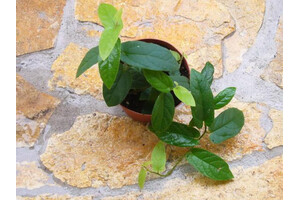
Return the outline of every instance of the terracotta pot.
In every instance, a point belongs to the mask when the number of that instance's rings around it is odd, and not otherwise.
[[[137,121],[144,122],[150,122],[151,120],[151,114],[144,114],[131,110],[124,106],[120,104],[125,113],[133,119]],[[144,42],[157,44],[170,50],[171,50],[175,51],[181,55],[181,53],[172,45],[164,41],[156,39],[142,39],[138,41],[144,41]],[[188,78],[190,78],[190,71],[186,59],[183,57],[182,63],[181,67],[182,65],[188,72]],[[175,106],[178,107],[181,103]]]

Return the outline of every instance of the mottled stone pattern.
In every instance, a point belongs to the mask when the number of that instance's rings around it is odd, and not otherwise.
[[[137,180],[137,175],[141,165],[144,161],[148,160],[151,152],[154,146],[158,141],[157,137],[153,134],[142,124],[127,117],[115,117],[107,114],[97,113],[78,117],[70,130],[64,133],[53,135],[48,142],[47,148],[45,152],[41,157],[42,162],[49,170],[53,172],[54,176],[67,183],[73,186],[80,187],[97,187],[107,185],[114,189],[124,185],[135,184]]]
[[[92,196],[79,196],[63,195],[55,195],[47,194],[49,195],[44,194],[46,195],[41,195],[33,197],[25,197],[17,196],[17,200],[91,200],[93,199]]]
[[[43,170],[39,168],[37,162],[29,162],[23,161],[25,162],[17,163],[16,168],[17,172],[16,179],[16,188],[23,188],[32,189],[39,188],[46,185],[48,180],[48,176],[47,175]]]
[[[17,39],[16,48],[16,54],[20,55],[33,52],[51,48],[54,46],[56,36],[57,36],[60,26],[62,20],[63,10],[66,0],[17,0],[16,5],[16,41]]]
[[[209,134],[207,134],[201,139],[200,146],[204,148],[217,154],[226,160],[231,161],[243,157],[244,155],[252,153],[254,151],[263,151],[263,139],[266,134],[264,130],[260,125],[261,110],[258,109],[256,103],[246,103],[238,101],[234,98],[227,106],[215,112],[215,116],[217,116],[226,109],[231,107],[235,107],[241,110],[244,114],[245,120],[245,124],[241,131],[238,135],[231,139],[227,140],[220,144],[216,144],[212,143],[209,139]],[[188,124],[191,118],[191,112],[189,106],[184,106],[177,110],[176,109],[175,120],[177,121]],[[181,148],[174,148],[173,154],[181,154],[186,151]]]
[[[224,48],[226,49],[226,53],[224,58],[224,64],[228,72],[233,72],[240,66],[243,56],[247,51],[253,44],[260,29],[262,24],[265,11],[265,0],[249,0],[245,1],[241,0],[236,1],[228,0],[216,0],[223,4],[229,11],[231,15],[234,19],[236,28],[234,34],[224,40]]]
[[[70,43],[67,47],[55,61],[51,68],[53,75],[52,79],[48,82],[49,88],[53,90],[57,87],[62,88],[66,88],[78,94],[89,94],[99,99],[103,99],[102,92],[102,81],[99,75],[97,64],[91,68],[84,73],[80,77],[76,78],[76,73],[79,66],[83,57],[84,57],[88,50],[87,48],[84,48],[74,43]]]
[[[16,79],[16,137],[17,147],[33,146],[39,137],[40,133],[42,132],[45,127],[47,122],[51,116],[54,110],[60,101],[56,98],[44,93],[41,93],[23,78],[17,74]]]
[[[235,176],[234,181],[224,182],[223,183],[214,181],[204,177],[196,173],[189,173],[185,174],[186,178],[184,179],[176,178],[169,181],[165,184],[161,190],[151,192],[147,191],[131,193],[124,195],[104,198],[104,200],[131,200],[135,199],[154,200],[160,200],[168,199],[193,200],[203,199],[216,200],[259,200],[257,199],[272,200],[274,199],[279,200],[283,199],[282,193],[283,189],[283,175],[282,171],[283,165],[283,161],[282,157],[276,157],[259,166],[246,169],[239,167],[233,170]]]
[[[266,137],[265,140],[264,140],[267,145],[269,149],[271,149],[278,146],[283,145],[283,112],[278,110],[272,109],[271,109],[269,113],[269,115],[272,121],[273,125],[273,126],[271,130]]]
[[[267,68],[266,68],[261,76],[263,79],[271,82],[275,83],[278,87],[283,88],[283,43],[283,19],[281,18],[279,22],[277,32],[275,38],[277,46],[277,52],[274,59],[271,62]]]

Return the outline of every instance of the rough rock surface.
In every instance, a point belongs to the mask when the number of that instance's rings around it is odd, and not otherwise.
[[[39,188],[47,184],[47,182],[49,178],[48,176],[42,169],[38,168],[38,166],[36,162],[28,162],[24,161],[26,162],[17,163],[16,168],[17,172],[16,179],[16,188],[23,188],[32,189]]]
[[[272,121],[273,125],[273,126],[270,132],[269,132],[264,140],[267,145],[268,148],[271,149],[278,146],[283,145],[283,112],[278,110],[272,109],[271,109],[269,113],[269,115]]]
[[[56,106],[59,104],[60,100],[47,94],[40,92],[36,89],[29,83],[23,78],[17,74],[16,79],[16,137],[17,147],[32,146],[38,139],[41,133],[45,127],[47,122],[51,116]]]
[[[150,154],[153,148],[158,141],[157,137],[153,134],[142,124],[127,117],[115,117],[107,114],[97,113],[78,117],[70,130],[61,134],[55,134],[49,139],[47,148],[44,154],[40,155],[43,163],[49,170],[53,172],[54,176],[70,185],[78,187],[97,187],[107,185],[113,188],[118,188],[124,185],[135,184],[137,180],[137,175],[143,162],[149,159]]]
[[[49,82],[49,86],[53,91],[56,87],[65,88],[69,90],[78,94],[89,94],[99,99],[103,99],[102,92],[102,81],[99,75],[97,64],[91,68],[84,73],[80,77],[76,78],[76,73],[79,66],[83,57],[84,57],[88,50],[87,48],[84,48],[74,43],[70,43],[61,55],[56,59],[51,68],[53,75],[52,79]]]
[[[66,0],[56,0],[54,1],[50,0],[17,0],[16,7],[16,41],[17,39],[16,48],[16,54],[20,55],[33,52],[51,48],[54,46],[55,40],[59,30],[62,19],[63,11],[65,4]]]
[[[281,18],[279,23],[275,39],[276,40],[277,48],[277,52],[274,59],[273,59],[269,65],[261,76],[262,79],[275,83],[278,87],[283,88],[283,79],[282,81],[283,75],[283,19]]]
[[[17,200],[90,200],[94,199],[90,196],[78,196],[62,195],[54,195],[48,194],[50,195],[41,195],[33,197],[25,197],[17,196]]]

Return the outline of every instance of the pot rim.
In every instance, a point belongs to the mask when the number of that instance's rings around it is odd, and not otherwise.
[[[169,47],[164,47],[170,50],[176,51],[180,56],[183,56],[182,63],[184,63],[184,67],[185,65],[188,72],[188,78],[190,78],[190,69],[186,59],[181,53],[178,49],[171,44],[163,40],[151,38],[146,38],[142,39],[134,40],[135,41],[143,41],[156,44],[161,46],[163,46],[159,44],[162,43]],[[118,104],[124,109],[125,109],[129,110],[135,114],[147,117],[151,117],[153,115],[151,114],[145,114],[137,112],[126,107],[121,104]],[[180,100],[180,103],[175,106],[175,108],[176,108],[183,104]],[[157,43],[152,42],[154,41],[157,41]],[[171,48],[171,49],[169,48],[170,46]]]

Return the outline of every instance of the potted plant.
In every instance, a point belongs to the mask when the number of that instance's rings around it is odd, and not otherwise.
[[[89,50],[81,62],[76,75],[78,77],[95,64],[98,63],[99,72],[103,82],[103,94],[105,102],[109,106],[121,105],[125,112],[134,119],[144,122],[150,122],[148,127],[160,140],[152,151],[151,160],[142,165],[138,178],[139,187],[143,188],[147,173],[153,173],[162,177],[169,176],[175,168],[184,158],[203,175],[215,180],[231,180],[233,176],[227,163],[215,154],[197,147],[201,139],[206,133],[210,134],[209,138],[214,143],[218,144],[238,134],[244,125],[244,114],[236,108],[230,108],[224,111],[215,118],[215,110],[223,107],[229,103],[233,97],[236,89],[232,87],[226,88],[214,97],[210,87],[213,81],[214,67],[208,61],[201,72],[192,69],[190,73],[185,57],[176,48],[164,41],[153,39],[147,39],[136,41],[121,42],[119,35],[123,27],[122,17],[122,9],[118,10],[111,5],[102,3],[98,8],[98,14],[104,29],[100,38],[99,45]],[[165,145],[173,145],[190,149],[179,159],[171,170],[165,173],[166,158]],[[190,107],[192,112],[192,119],[188,125],[172,121],[176,107],[181,101]]]

